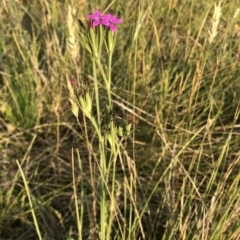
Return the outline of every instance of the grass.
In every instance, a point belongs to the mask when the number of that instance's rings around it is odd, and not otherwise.
[[[239,6],[233,1],[224,2],[194,1],[112,1],[93,1],[89,3],[82,1],[10,1],[4,0],[0,16],[0,25],[2,32],[0,39],[0,161],[0,239],[61,239],[65,240],[76,239],[189,239],[236,240],[240,238],[240,192],[239,188],[240,174],[239,130],[240,126],[239,29]],[[94,30],[90,36],[93,55],[83,45],[78,34],[82,29],[78,26],[77,18],[84,22],[87,15],[98,9],[103,12],[109,6],[108,11],[124,19],[118,26],[114,51],[107,51],[104,44],[100,52],[101,39],[96,37]],[[81,93],[76,95],[76,88],[69,82],[74,78]]]

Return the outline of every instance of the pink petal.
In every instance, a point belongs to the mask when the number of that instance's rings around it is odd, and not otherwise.
[[[118,24],[122,22],[122,19],[115,19],[114,22],[116,24]]]
[[[111,14],[104,14],[102,17],[102,19],[110,19],[111,18]]]
[[[94,20],[92,25],[94,26],[92,27],[95,27],[99,25],[100,23],[100,21],[98,20]]]
[[[101,12],[99,10],[95,10],[94,13],[95,16],[101,16]]]
[[[92,20],[95,20],[96,18],[96,16],[94,15],[88,15],[88,18]]]
[[[115,15],[113,15],[110,20],[112,23],[117,24],[122,22],[122,19],[117,19]]]
[[[94,12],[94,13],[90,15],[88,15],[88,18],[92,20],[99,19],[101,16],[101,12],[97,10],[95,11]]]
[[[102,19],[101,22],[103,25],[108,26],[110,25],[110,23],[108,19]]]
[[[116,27],[114,24],[111,24],[109,27],[111,31],[115,32],[117,28]]]

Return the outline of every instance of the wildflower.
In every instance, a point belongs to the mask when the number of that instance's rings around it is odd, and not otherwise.
[[[94,27],[95,27],[102,23],[102,15],[100,11],[98,10],[96,10],[92,15],[88,15],[88,18],[92,20],[93,20],[92,25]]]
[[[116,29],[116,24],[118,24],[122,22],[122,19],[118,19],[115,15],[107,14],[106,14],[102,16],[102,21],[100,22],[104,25],[109,27],[111,31],[115,32],[117,28]]]
[[[122,19],[118,19],[115,15],[108,14],[102,15],[100,11],[99,10],[95,10],[93,14],[89,15],[88,16],[89,19],[92,20],[92,26],[95,27],[101,24],[110,28],[111,31],[115,32],[117,28],[116,25],[122,22]]]

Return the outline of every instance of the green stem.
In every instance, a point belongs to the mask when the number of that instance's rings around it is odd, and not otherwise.
[[[100,113],[99,95],[98,86],[98,82],[96,70],[96,61],[94,57],[93,58],[93,73],[94,85],[96,102],[97,114],[97,125],[94,119],[92,119],[93,126],[94,126],[98,136],[99,140],[99,145],[100,161],[101,181],[101,198],[100,205],[101,212],[100,214],[101,222],[100,226],[101,230],[101,239],[105,239],[105,235],[106,229],[105,227],[107,219],[106,197],[106,188],[104,179],[106,176],[106,160],[105,156],[104,139],[102,136],[101,130]]]
[[[108,79],[103,69],[100,61],[98,59],[96,62],[97,66],[99,69],[104,81],[105,85],[108,86]]]
[[[95,96],[96,100],[97,116],[97,121],[98,127],[100,130],[100,108],[99,99],[98,86],[98,82],[96,70],[96,62],[94,56],[92,60],[93,66],[93,74],[94,84]]]
[[[112,106],[111,93],[111,75],[112,59],[112,52],[109,53],[108,69],[108,79],[106,89],[107,87],[108,101],[109,107],[111,110]]]
[[[113,164],[112,167],[112,181],[110,206],[111,210],[109,214],[109,219],[108,226],[112,226],[113,214],[115,210],[114,211],[115,200],[114,196],[115,192],[115,180],[116,166],[117,152],[116,147],[117,149],[116,138],[117,140],[116,132],[115,130],[113,121],[110,121],[110,131],[112,144],[111,145],[110,165]],[[111,95],[111,81],[112,55],[112,51],[109,52],[108,67],[108,77],[107,81],[105,81],[108,98],[108,104],[109,110],[112,110],[113,107]],[[107,237],[110,238],[111,232],[112,227],[108,227]],[[110,170],[107,172],[111,172]]]

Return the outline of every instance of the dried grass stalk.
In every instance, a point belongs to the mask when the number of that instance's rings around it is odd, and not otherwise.
[[[68,8],[67,23],[69,35],[68,40],[68,45],[70,54],[73,61],[76,62],[79,56],[79,43],[77,37],[77,32],[76,17],[76,12],[77,12],[75,8],[74,8],[70,5],[68,5]]]
[[[214,11],[212,19],[212,27],[210,31],[209,29],[209,38],[208,38],[210,45],[216,36],[218,32],[217,29],[218,31],[218,26],[220,21],[221,13],[221,6],[222,2],[220,2],[217,6],[215,3]]]
[[[69,101],[71,104],[72,111],[76,118],[78,119],[79,108],[77,104],[77,101],[75,93],[73,87],[68,79],[67,83],[67,87],[69,92]]]

